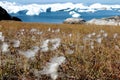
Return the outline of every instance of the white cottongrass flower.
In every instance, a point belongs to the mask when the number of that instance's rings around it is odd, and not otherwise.
[[[41,35],[43,32],[39,31],[35,34]]]
[[[34,41],[36,40],[36,37],[34,35],[30,38]]]
[[[100,44],[102,43],[102,38],[97,38],[96,41],[97,42]]]
[[[43,67],[45,68],[41,71],[39,72],[42,74],[50,75],[50,77],[54,80],[56,80],[58,76],[58,69],[61,64],[65,62],[66,58],[63,56],[59,56],[61,57],[55,57],[51,59],[49,63],[48,62],[46,67]]]
[[[105,31],[104,30],[100,30],[100,33],[104,33]]]
[[[97,38],[101,37],[101,34],[99,34],[96,36]]]
[[[13,40],[13,47],[17,47],[16,48],[20,46],[20,41],[18,40]]]
[[[0,37],[2,37],[2,32],[0,32]]]
[[[72,36],[72,34],[67,35],[71,38]]]
[[[87,40],[88,41],[92,40],[91,36],[92,38],[91,33],[89,36],[89,34],[83,38],[83,41],[85,44]]]
[[[94,49],[94,46],[93,45],[89,46],[92,48],[90,49]]]
[[[60,32],[60,29],[56,29],[55,31],[56,33]]]
[[[4,37],[1,31],[0,33],[0,41],[4,41]]]
[[[4,36],[0,36],[0,41],[4,41]]]
[[[44,41],[43,42],[42,46],[40,47],[42,52],[48,52],[46,51],[51,50],[52,51],[57,49],[60,45],[61,39],[60,38],[56,38],[54,39],[48,39]],[[51,46],[49,48],[49,44],[50,42]]]
[[[90,42],[90,45],[91,49],[94,49],[94,42]]]
[[[26,51],[19,51],[19,54],[21,54],[28,58],[33,58],[38,51],[39,51],[39,47],[35,46],[33,47],[31,48],[33,49],[29,49]]]
[[[90,38],[93,36],[90,34],[88,34],[87,37]]]
[[[9,45],[5,42],[4,42],[1,47],[2,50],[0,51],[4,52],[8,52],[9,51],[8,47],[9,49]]]
[[[118,34],[116,33],[112,35],[114,36],[113,37],[114,39],[117,38]]]
[[[29,31],[32,33],[37,32],[37,29],[33,28]]]
[[[20,32],[21,35],[23,35],[25,31],[25,29],[21,29]]]
[[[43,41],[43,43],[41,47],[40,47],[42,52],[47,52],[49,50],[48,45],[48,44],[50,40],[48,38],[47,40]]]
[[[33,27],[30,31],[30,33],[32,33],[40,35],[44,32],[42,32],[34,28]]]
[[[56,32],[54,31],[56,30],[52,30],[52,33]]]
[[[108,35],[109,34],[105,33],[104,32],[103,37],[107,37]]]
[[[50,33],[51,29],[52,28],[48,28],[47,32],[48,30]]]
[[[20,29],[21,32],[24,32],[26,30],[24,29]]]
[[[56,39],[52,39],[49,41],[53,44],[51,48],[49,49],[52,50],[56,50],[60,45],[61,39],[59,38],[54,38]]]
[[[94,32],[90,35],[95,36],[97,34]]]
[[[115,49],[118,50],[120,50],[119,46],[117,45],[115,45]]]

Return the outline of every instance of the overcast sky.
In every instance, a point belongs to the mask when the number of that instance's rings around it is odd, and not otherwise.
[[[22,3],[58,3],[62,2],[63,3],[67,2],[80,3],[85,3],[83,4],[92,3],[103,3],[107,4],[105,3],[110,4],[120,4],[120,0],[0,0],[1,1],[8,1]]]

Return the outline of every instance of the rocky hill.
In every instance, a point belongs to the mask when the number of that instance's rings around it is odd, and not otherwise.
[[[97,19],[93,19],[91,20],[86,22],[87,24],[91,24],[102,25],[114,25],[118,26],[119,25],[120,27],[120,16],[114,16],[105,18]]]
[[[23,21],[21,19],[10,15],[8,13],[5,9],[0,6],[0,21],[3,20],[10,20],[19,21]]]
[[[84,24],[86,21],[84,19],[78,18],[68,18],[62,23],[67,24]]]

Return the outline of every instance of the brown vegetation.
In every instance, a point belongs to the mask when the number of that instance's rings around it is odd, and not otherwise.
[[[57,79],[58,80],[119,80],[120,78],[120,26],[103,26],[89,25],[85,25],[73,24],[75,25],[67,24],[53,24],[33,23],[28,23],[9,21],[0,21],[0,32],[2,32],[5,37],[5,38],[4,42],[8,43],[10,46],[9,45],[9,50],[8,52],[4,52],[0,51],[0,78],[3,80],[22,80],[24,77],[24,80],[36,80],[34,79],[41,80],[48,80],[50,79],[49,75],[46,75],[36,74],[36,71],[41,71],[46,64],[48,62],[49,62],[52,57],[57,56],[65,56],[66,60],[59,68],[58,71],[59,75]],[[41,52],[41,50],[38,51],[35,55],[34,59],[29,59],[27,58],[23,55],[19,54],[19,50],[21,50],[25,51],[29,49],[31,49],[31,47],[36,46],[40,47],[41,46],[43,41],[47,39],[53,39],[56,38],[60,38],[61,40],[60,47],[55,50],[52,51],[50,50],[46,52]],[[13,39],[18,40],[21,42],[19,47],[15,48],[16,47],[13,47],[11,42]],[[31,29],[38,29],[36,30],[43,33],[37,34],[36,31],[31,32],[30,33]],[[0,41],[0,46],[2,45],[3,41]]]

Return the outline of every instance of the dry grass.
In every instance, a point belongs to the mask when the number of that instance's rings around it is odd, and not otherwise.
[[[48,80],[51,78],[47,75],[35,74],[35,71],[39,71],[43,69],[43,68],[50,59],[55,56],[65,56],[66,58],[66,62],[61,65],[58,70],[59,74],[57,80],[120,80],[120,26],[106,26],[86,25],[81,25],[75,24],[77,25],[61,24],[53,24],[27,23],[8,21],[1,21],[0,24],[0,32],[2,32],[5,37],[5,42],[9,44],[9,51],[5,53],[1,51],[0,52],[0,78],[3,80],[23,80],[21,79],[28,80],[36,80],[34,79],[41,80]],[[41,50],[38,51],[34,58],[35,59],[29,59],[19,53],[19,50],[23,50],[25,51],[29,49],[31,49],[31,47],[36,46],[40,47],[41,46],[43,41],[47,39],[53,39],[55,38],[59,38],[61,39],[61,43],[59,47],[55,50],[52,51],[50,50],[46,52],[41,52]],[[16,48],[13,47],[11,42],[13,39],[18,40],[21,42],[20,46]],[[33,28],[38,30],[39,31],[43,33],[41,34],[36,34],[36,32],[30,32],[31,28],[32,30]],[[99,38],[103,38],[101,43],[97,42],[98,37]],[[95,33],[96,34],[88,37],[87,34]],[[1,40],[0,42],[0,46],[1,46],[3,42]],[[117,37],[114,38],[114,34],[117,34]],[[104,36],[105,33],[107,33],[107,36]],[[21,34],[21,29],[22,31],[24,28],[24,30]],[[48,29],[52,29],[49,32]],[[91,46],[95,46],[92,49]],[[102,36],[97,36],[100,34]],[[59,30],[61,31],[56,31]]]

